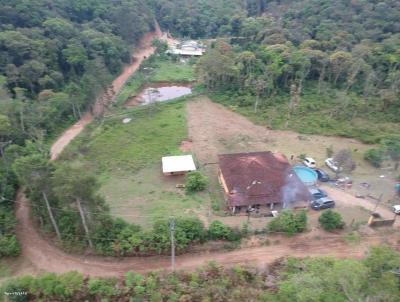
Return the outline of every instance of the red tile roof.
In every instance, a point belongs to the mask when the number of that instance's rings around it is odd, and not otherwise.
[[[293,171],[285,156],[269,152],[257,152],[247,153],[225,154],[219,155],[219,166],[229,192],[228,191],[227,198],[230,206],[245,206],[259,204],[263,205],[273,203],[293,203],[299,201],[303,201],[310,200],[310,194],[305,186]]]

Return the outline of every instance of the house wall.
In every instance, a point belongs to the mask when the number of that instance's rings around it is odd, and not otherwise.
[[[224,190],[225,195],[226,194],[229,194],[229,191],[225,181],[221,170],[219,168],[218,170],[218,177],[219,181],[222,186]]]

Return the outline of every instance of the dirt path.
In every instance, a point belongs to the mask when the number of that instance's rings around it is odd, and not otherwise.
[[[65,131],[53,144],[50,151],[51,159],[54,160],[58,157],[63,150],[75,137],[79,135],[86,125],[92,121],[94,117],[102,114],[104,110],[105,105],[113,100],[113,99],[118,93],[129,78],[139,67],[143,60],[154,53],[155,48],[151,46],[152,40],[157,37],[161,38],[163,35],[157,23],[156,28],[154,32],[148,33],[141,39],[138,49],[135,52],[132,58],[132,63],[124,68],[123,72],[113,81],[111,87],[100,97],[96,101],[93,107],[92,112],[88,112],[77,122]]]
[[[18,238],[22,244],[22,257],[29,260],[34,266],[36,272],[45,271],[63,273],[74,270],[90,276],[120,276],[130,270],[143,273],[154,270],[169,269],[170,262],[169,257],[160,256],[154,257],[136,257],[117,259],[116,258],[79,256],[65,253],[44,239],[37,231],[29,216],[30,211],[25,202],[18,203],[17,212],[18,221],[17,232]],[[271,263],[281,257],[290,256],[296,257],[315,256],[334,256],[340,258],[362,258],[366,253],[369,247],[385,243],[390,243],[399,249],[399,246],[394,237],[390,235],[386,238],[376,235],[363,238],[362,243],[355,246],[347,244],[340,235],[331,235],[321,240],[312,240],[313,233],[309,233],[291,238],[280,237],[279,244],[267,246],[241,249],[228,252],[215,252],[196,254],[188,254],[177,257],[177,268],[192,270],[211,261],[215,261],[221,264],[229,266],[237,264],[247,264],[261,266]],[[23,194],[19,192],[18,197],[19,201],[26,201]],[[26,272],[22,270],[16,274],[22,274]]]

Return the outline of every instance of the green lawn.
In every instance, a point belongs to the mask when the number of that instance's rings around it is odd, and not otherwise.
[[[116,99],[117,104],[121,105],[129,98],[138,94],[140,90],[145,84],[159,82],[171,82],[180,83],[191,82],[195,80],[194,70],[193,65],[186,63],[174,62],[170,60],[162,60],[155,57],[151,57],[153,58],[144,62],[140,70],[131,77],[118,95]]]
[[[155,219],[164,217],[186,215],[205,214],[210,204],[208,193],[201,194],[187,195],[180,189],[175,188],[177,183],[184,183],[184,178],[178,177],[164,177],[161,172],[161,156],[181,154],[179,148],[180,144],[187,136],[187,130],[185,112],[185,104],[183,100],[164,103],[160,103],[150,111],[150,106],[140,106],[127,110],[121,115],[107,119],[101,123],[93,122],[62,154],[59,160],[66,160],[72,163],[79,162],[99,175],[102,185],[100,191],[110,206],[112,213],[128,221],[136,223],[145,227],[150,225]],[[129,124],[122,124],[122,119],[127,117],[133,118]]]
[[[187,217],[191,216],[206,215],[210,203],[208,193],[186,195],[183,189],[176,188],[176,184],[185,182],[184,177],[180,176],[164,176],[161,172],[161,163],[160,162],[148,166],[133,174],[125,174],[119,173],[112,176],[105,180],[101,190],[111,208],[111,213],[133,223],[141,225],[143,227],[150,227],[155,220],[172,216],[178,217],[181,216]]]
[[[61,156],[61,160],[79,160],[87,163],[98,171],[104,172],[108,171],[121,170],[134,172],[150,164],[159,162],[160,156],[179,153],[179,144],[187,137],[186,120],[184,106],[184,102],[180,101],[176,102],[159,103],[152,108],[148,106],[139,106],[129,110],[124,111],[123,115],[116,113],[115,117],[107,118],[101,122],[94,122],[87,127],[82,134],[70,144]],[[122,118],[132,118],[131,122],[127,124],[122,123]]]
[[[151,82],[161,82],[165,81],[174,82],[191,82],[195,80],[193,65],[187,63],[173,62],[169,60],[157,62],[157,67],[151,77]]]

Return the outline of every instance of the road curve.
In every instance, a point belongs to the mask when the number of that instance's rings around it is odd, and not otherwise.
[[[129,271],[134,271],[142,273],[157,270],[170,269],[170,260],[167,256],[133,257],[116,258],[68,254],[55,247],[51,242],[40,235],[30,217],[30,209],[23,193],[19,192],[17,196],[18,201],[16,210],[18,222],[17,229],[17,235],[22,245],[22,255],[34,265],[36,270],[58,273],[63,273],[74,270],[89,276],[120,276]],[[228,266],[239,264],[248,264],[262,267],[273,262],[278,259],[285,256],[300,257],[332,256],[340,258],[354,258],[358,259],[364,257],[369,247],[379,245],[383,243],[391,243],[395,247],[399,248],[399,244],[392,237],[384,239],[379,235],[364,237],[360,245],[348,245],[340,235],[331,235],[316,241],[312,234],[303,234],[290,238],[282,237],[279,243],[258,247],[244,248],[227,252],[206,252],[194,254],[185,254],[176,257],[176,269],[192,270],[213,261]]]
[[[49,240],[42,236],[30,217],[30,210],[29,203],[22,191],[19,191],[16,198],[16,212],[17,224],[16,233],[22,248],[22,257],[32,263],[37,271],[45,271],[59,273],[63,273],[74,270],[89,276],[119,276],[130,270],[143,273],[154,270],[169,269],[169,257],[164,256],[144,257],[127,257],[123,258],[101,257],[67,254],[52,244]],[[281,238],[279,243],[264,246],[245,248],[227,252],[213,252],[193,254],[177,255],[176,268],[191,270],[212,261],[228,266],[239,264],[249,264],[263,266],[285,256],[301,257],[310,256],[334,256],[340,258],[362,258],[371,246],[389,242],[398,248],[398,241],[392,237],[384,239],[377,235],[363,238],[362,243],[355,246],[349,245],[338,235],[331,235],[320,240],[315,240],[310,233],[296,236],[292,238]],[[114,95],[118,92],[129,77],[136,71],[143,59],[154,51],[150,44],[153,37],[158,36],[162,33],[158,30],[146,36],[142,42],[142,46],[135,55],[136,59],[113,83]],[[55,160],[72,139],[76,137],[93,118],[92,113],[87,113],[74,125],[67,130],[56,140],[51,149],[51,159]],[[104,106],[104,102],[96,102],[96,106]]]

